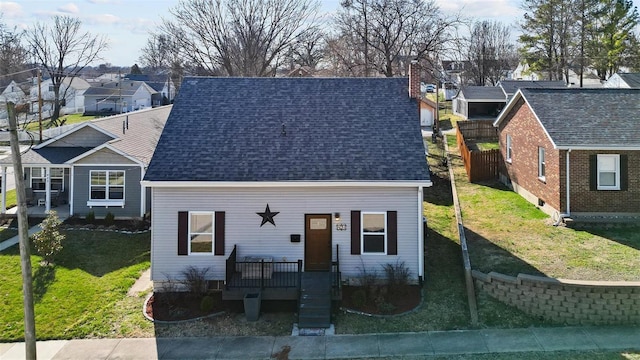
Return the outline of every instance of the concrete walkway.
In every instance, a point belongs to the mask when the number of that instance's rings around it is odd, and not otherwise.
[[[19,240],[19,236],[17,235],[13,237],[6,240],[2,242],[0,242],[0,251],[4,250],[9,247],[14,246],[12,245],[18,244]],[[41,229],[40,225],[36,225],[28,229],[28,236],[30,236],[37,232],[41,231]]]
[[[446,356],[469,354],[506,353],[530,352],[579,351],[614,351],[631,350],[640,351],[640,327],[558,327],[552,328],[490,329],[455,331],[437,331],[408,333],[291,337],[293,336],[181,338],[139,338],[42,341],[37,343],[38,359],[255,359],[319,359],[337,359],[360,358]],[[24,343],[0,343],[0,360],[25,359]]]

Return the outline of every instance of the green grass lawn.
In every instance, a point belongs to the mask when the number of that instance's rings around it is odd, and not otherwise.
[[[69,115],[64,115],[60,116],[58,123],[65,122],[61,125],[69,125],[83,122],[97,118],[94,116],[85,116],[81,114],[71,114]],[[36,131],[39,129],[39,124],[36,120],[36,122],[32,122],[27,125],[25,129],[27,130]],[[43,121],[43,129],[51,128],[52,124],[49,118]]]
[[[511,275],[522,273],[569,279],[592,280],[621,280],[636,281],[640,280],[640,225],[617,228],[592,228],[588,230],[578,230],[562,226],[554,227],[549,217],[523,198],[496,182],[473,184],[468,182],[462,163],[458,156],[454,156],[453,163],[470,252],[472,268],[485,272],[496,271]],[[448,136],[450,150],[457,151],[454,137]]]
[[[153,332],[153,326],[140,315],[142,298],[127,298],[126,293],[142,272],[150,266],[150,234],[127,235],[108,232],[69,231],[63,244],[64,248],[56,261],[56,267],[41,267],[39,255],[31,257],[34,280],[36,335],[39,340],[99,337],[150,336]],[[0,314],[0,342],[23,340],[23,315],[20,260],[17,245],[0,253],[0,303],[2,307]]]

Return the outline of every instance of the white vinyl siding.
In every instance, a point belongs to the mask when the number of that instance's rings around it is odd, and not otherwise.
[[[599,154],[597,157],[597,190],[620,190],[620,156],[616,154]]]
[[[417,188],[356,188],[317,188],[152,188],[152,280],[162,281],[168,276],[177,278],[187,266],[210,267],[211,279],[225,279],[225,261],[236,244],[238,257],[250,255],[271,256],[276,261],[291,261],[304,260],[305,214],[341,214],[340,223],[332,223],[332,260],[339,256],[341,270],[344,279],[361,275],[363,266],[369,271],[374,271],[383,277],[382,265],[400,260],[405,262],[411,271],[414,281],[418,276],[418,257],[419,251],[418,236],[419,222]],[[225,256],[177,256],[178,215],[180,211],[202,212],[225,211]],[[351,222],[350,215],[352,210],[368,212],[397,211],[398,255],[374,256],[364,255],[351,255]],[[280,213],[274,217],[275,225],[267,224],[260,227],[262,218],[255,213],[263,211],[268,203],[271,211]],[[291,242],[291,234],[301,234],[301,242]],[[337,230],[339,224],[346,224],[344,228]],[[336,245],[339,245],[339,254],[336,254]]]

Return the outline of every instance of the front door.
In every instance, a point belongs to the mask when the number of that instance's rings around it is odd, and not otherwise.
[[[332,233],[331,220],[331,214],[312,215],[306,214],[305,217],[305,271],[329,271],[331,263],[331,237]]]

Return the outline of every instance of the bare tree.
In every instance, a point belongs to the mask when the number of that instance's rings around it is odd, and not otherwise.
[[[32,54],[36,62],[42,65],[46,74],[51,78],[54,94],[54,110],[52,116],[52,121],[56,121],[60,115],[61,103],[66,96],[69,86],[61,87],[66,78],[72,78],[76,76],[89,64],[100,59],[100,53],[109,47],[105,37],[91,35],[89,32],[81,32],[81,21],[77,18],[66,16],[54,16],[52,25],[37,23],[27,31],[27,39],[31,48]]]
[[[318,0],[184,0],[170,10],[173,20],[164,20],[159,33],[174,39],[181,58],[186,59],[186,64],[207,74],[222,74],[230,76],[266,76],[273,75],[278,65],[283,62],[284,56],[290,51],[290,47],[300,35],[314,28],[315,22],[314,16],[318,7]]]
[[[291,46],[291,62],[300,66],[306,66],[314,70],[325,57],[325,36],[323,32],[319,27],[314,27],[305,32],[300,34]]]
[[[454,46],[458,39],[457,34],[457,27],[462,23],[459,16],[445,16],[433,0],[343,0],[341,4],[342,8],[335,18],[335,25],[339,34],[348,37],[353,33],[357,42],[355,48],[363,54],[359,56],[363,61],[365,77],[369,75],[371,70],[389,77],[403,74],[407,63],[414,59],[426,61],[436,58],[433,54],[445,51]]]
[[[471,80],[478,86],[494,85],[506,76],[506,71],[511,69],[517,65],[518,61],[518,56],[515,44],[511,42],[511,34],[509,26],[496,21],[481,21],[473,24],[466,39],[463,52],[466,52],[465,56],[469,61],[470,66],[469,71]]]
[[[22,41],[23,33],[18,31],[9,29],[4,23],[0,13],[0,74],[5,75],[5,76],[0,77],[0,86],[8,85],[13,80],[18,80],[19,78],[12,75],[25,69],[25,65],[29,54],[23,46]]]

